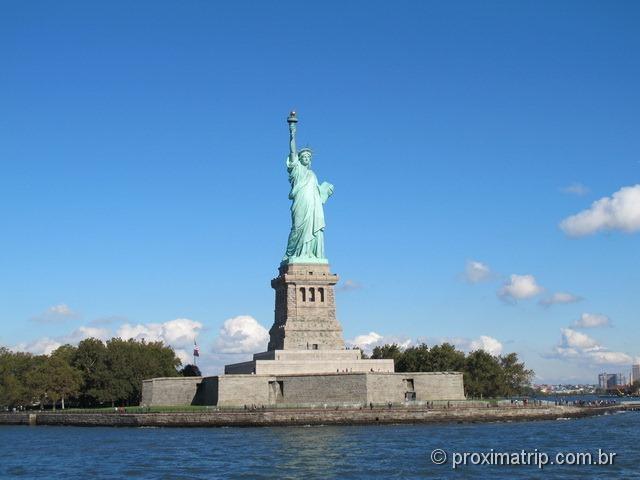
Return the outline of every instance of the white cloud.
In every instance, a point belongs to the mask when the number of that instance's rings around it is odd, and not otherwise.
[[[111,325],[117,323],[125,323],[128,321],[126,317],[117,315],[110,316],[100,317],[89,322],[89,325],[99,326],[102,325]]]
[[[266,350],[269,339],[269,334],[266,328],[261,325],[251,316],[242,315],[226,320],[220,330],[218,338],[214,341],[214,351],[222,353],[256,353]]]
[[[351,279],[346,279],[342,284],[338,286],[338,290],[347,292],[348,291],[352,291],[361,289],[363,287],[362,284],[356,281]]]
[[[601,345],[595,340],[587,335],[570,328],[561,329],[562,337],[561,342],[555,349],[556,356],[585,364],[598,365],[629,365],[634,360],[631,356],[623,352],[619,352],[611,351]]]
[[[104,329],[82,326],[69,334],[55,338],[45,337],[40,338],[32,342],[22,343],[18,344],[11,348],[13,350],[27,352],[38,355],[48,355],[62,345],[67,344],[76,344],[82,340],[92,337],[102,340],[107,340],[109,332]]]
[[[377,333],[372,331],[367,334],[359,335],[354,338],[350,343],[354,346],[357,346],[363,349],[372,345],[376,345],[384,337]]]
[[[557,292],[549,297],[542,299],[539,303],[544,306],[550,306],[560,304],[566,304],[575,303],[580,301],[583,299],[580,297],[569,293],[563,292]]]
[[[494,338],[486,335],[481,335],[479,338],[471,341],[469,347],[469,351],[483,350],[488,353],[492,355],[500,355],[503,350],[503,346],[501,342]]]
[[[498,295],[505,300],[510,301],[514,301],[531,298],[539,294],[543,291],[543,288],[536,283],[536,278],[532,275],[522,275],[512,274],[509,279],[498,292]]]
[[[489,266],[479,261],[471,260],[467,262],[464,274],[465,279],[470,283],[478,283],[486,280],[491,277],[491,271]]]
[[[384,336],[374,331],[357,336],[353,339],[346,342],[349,347],[359,347],[368,354],[377,346],[381,346],[387,344],[396,344],[403,349],[424,343],[430,346],[438,345],[446,342],[451,344],[464,351],[468,352],[482,349],[493,355],[500,355],[503,350],[503,346],[501,342],[490,336],[482,335],[475,339],[463,338],[450,338],[446,337],[436,338],[421,338],[413,339],[402,336]]]
[[[85,326],[81,326],[66,337],[62,337],[64,343],[74,344],[88,338],[96,338],[104,341],[109,338],[109,332],[107,329],[95,327]]]
[[[126,323],[120,326],[115,336],[126,340],[131,339],[151,341],[160,341],[172,347],[183,363],[191,359],[187,347],[191,346],[203,326],[200,322],[182,318],[160,323],[154,323],[133,325]],[[76,344],[87,338],[95,338],[105,341],[111,337],[109,329],[93,326],[81,326],[69,334],[54,338],[44,337],[29,343],[21,343],[11,349],[17,351],[24,351],[36,354],[49,354],[63,344]]]
[[[593,328],[606,326],[610,326],[610,319],[607,315],[599,314],[583,313],[580,318],[574,322],[574,326],[580,328]]]
[[[68,316],[73,315],[74,312],[65,304],[60,304],[53,306],[48,309],[49,312],[52,313],[64,316]]]
[[[62,322],[71,319],[78,318],[79,314],[71,309],[68,305],[61,303],[50,307],[39,315],[34,316],[31,320],[36,322],[43,323],[47,323]]]
[[[31,353],[37,355],[48,355],[62,345],[62,343],[54,339],[48,337],[44,337],[29,343],[20,343],[10,348],[14,351],[26,352]]]
[[[582,236],[592,234],[604,230],[619,230],[630,233],[640,230],[640,184],[622,188],[609,197],[604,197],[594,202],[590,208],[564,219],[560,224],[560,228],[569,236]]]
[[[418,343],[407,337],[401,336],[385,336],[372,331],[371,332],[357,336],[351,340],[347,340],[346,343],[350,348],[357,347],[367,353],[371,353],[376,346],[382,346],[386,344],[396,344],[401,348],[406,348],[415,343]]]
[[[597,343],[594,339],[583,333],[569,328],[562,328],[561,331],[563,339],[563,345],[569,348],[573,348],[583,350],[587,350],[597,348],[599,347]]]
[[[560,190],[564,193],[570,194],[578,196],[583,196],[590,192],[589,188],[578,182],[575,182],[563,188]]]
[[[191,354],[185,350],[183,349],[176,349],[174,348],[175,355],[179,358],[183,365],[191,364],[193,362],[193,358]]]
[[[630,365],[634,359],[629,355],[622,352],[600,351],[590,352],[591,359],[597,364],[616,365]]]
[[[202,323],[192,320],[184,318],[180,318],[163,323],[163,338],[166,343],[176,346],[182,346],[193,345],[194,340],[198,335],[200,331],[203,327]]]
[[[120,327],[117,331],[115,336],[125,340],[133,339],[138,340],[145,340],[148,342],[162,341],[162,325],[157,323],[142,324],[132,325],[127,323],[120,326]]]
[[[197,337],[203,326],[200,322],[184,318],[180,318],[162,323],[153,323],[132,325],[128,323],[121,325],[115,336],[125,340],[132,339],[141,340],[143,339],[149,342],[161,341],[173,347],[184,347],[193,343],[194,339]]]

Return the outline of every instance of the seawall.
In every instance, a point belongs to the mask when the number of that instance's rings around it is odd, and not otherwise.
[[[409,423],[413,424],[495,422],[512,421],[547,420],[562,418],[574,418],[598,415],[627,410],[637,410],[638,406],[633,407],[621,405],[597,407],[559,406],[509,407],[423,408],[388,408],[290,409],[169,413],[68,413],[56,412],[16,413],[0,413],[0,425],[112,426],[121,427],[194,427],[328,425],[391,424]]]

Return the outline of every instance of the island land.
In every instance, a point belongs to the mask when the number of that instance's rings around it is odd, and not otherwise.
[[[599,405],[556,405],[552,403],[516,404],[501,402],[468,401],[464,402],[447,402],[416,406],[396,405],[386,405],[342,407],[269,408],[251,407],[244,409],[219,409],[208,407],[194,407],[190,411],[182,407],[154,409],[138,407],[110,409],[106,411],[87,410],[83,411],[28,412],[0,413],[0,425],[99,426],[134,427],[228,427],[314,425],[410,424],[501,422],[541,420],[555,420],[612,414],[616,412],[640,410],[640,403],[630,403]]]

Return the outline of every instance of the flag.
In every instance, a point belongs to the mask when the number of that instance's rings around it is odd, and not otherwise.
[[[195,357],[199,357],[199,348],[194,339],[194,345],[193,356]]]

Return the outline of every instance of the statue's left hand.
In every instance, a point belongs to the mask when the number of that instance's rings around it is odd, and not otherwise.
[[[323,203],[325,203],[328,198],[332,195],[334,191],[334,185],[327,182],[323,182],[319,187],[320,194],[322,202]]]

